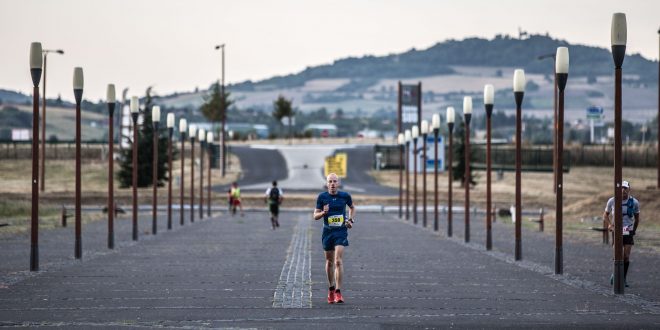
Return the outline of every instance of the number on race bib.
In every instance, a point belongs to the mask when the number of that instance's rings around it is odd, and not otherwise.
[[[343,225],[344,219],[343,215],[334,215],[328,217],[328,225],[331,227],[339,227]]]

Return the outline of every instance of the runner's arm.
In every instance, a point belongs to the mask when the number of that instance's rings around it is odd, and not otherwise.
[[[603,221],[606,221],[608,224],[608,230],[611,231],[613,230],[613,226],[611,222],[610,221],[609,216],[609,212],[607,211],[606,210],[603,214]]]
[[[639,224],[641,220],[640,214],[638,213],[636,214],[634,214],[635,221],[634,223],[633,230],[633,234],[635,234]]]
[[[320,209],[315,209],[313,215],[314,220],[318,220],[322,218],[326,213],[326,212]]]

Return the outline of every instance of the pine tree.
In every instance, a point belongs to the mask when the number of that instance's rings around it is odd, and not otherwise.
[[[226,118],[228,108],[235,102],[230,99],[230,92],[225,91],[223,96],[219,83],[215,83],[212,87],[212,91],[210,96],[205,97],[205,102],[200,108],[202,115],[210,121],[216,123],[221,121]]]
[[[144,110],[140,111],[144,119],[140,128],[138,126],[138,166],[137,171],[138,187],[147,187],[152,185],[153,151],[153,135],[154,133],[151,112],[153,104],[151,94],[151,86],[146,90],[146,96],[144,100]],[[163,186],[163,182],[166,178],[168,161],[167,154],[167,137],[165,123],[162,117],[159,127],[158,158],[158,186]],[[133,146],[131,142],[130,146],[122,151],[122,157],[120,161],[120,169],[117,175],[120,182],[120,187],[124,188],[132,186],[132,150]]]
[[[277,100],[273,104],[274,108],[272,114],[275,119],[281,124],[281,119],[288,116],[289,124],[289,137],[291,137],[291,120],[295,113],[292,107],[292,101],[287,99],[283,95],[279,95]]]

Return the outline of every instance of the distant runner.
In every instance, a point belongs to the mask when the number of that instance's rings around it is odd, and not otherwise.
[[[268,188],[265,193],[265,202],[268,203],[271,216],[271,223],[274,231],[279,225],[278,217],[279,213],[279,206],[283,200],[283,191],[277,187],[277,181],[272,181],[272,187]]]
[[[240,208],[241,214],[241,216],[245,216],[244,215],[241,202],[240,189],[237,182],[233,182],[230,190],[229,191],[229,200],[230,202],[232,215],[235,215],[237,207]]]
[[[630,185],[628,181],[622,181],[622,208],[624,261],[624,278],[625,286],[629,287],[626,279],[630,263],[629,261],[632,248],[634,244],[634,236],[640,222],[640,212],[639,201],[629,194],[630,189]],[[609,215],[614,213],[614,204],[615,200],[612,196],[607,203],[603,218],[609,222],[609,229],[612,233],[614,231],[613,216],[611,220]],[[613,285],[614,275],[612,274],[610,278],[610,284]],[[614,240],[612,240],[612,244],[614,244]]]
[[[325,268],[328,280],[329,286],[328,296],[327,300],[329,304],[344,302],[340,289],[341,289],[343,276],[343,255],[344,247],[348,246],[348,229],[352,228],[354,224],[355,209],[350,194],[338,190],[339,180],[336,174],[332,173],[327,176],[327,191],[318,195],[316,204],[316,208],[313,215],[314,220],[318,220],[323,219],[323,226],[322,243],[325,254],[326,264]],[[349,210],[348,219],[346,216],[346,208],[348,206]]]

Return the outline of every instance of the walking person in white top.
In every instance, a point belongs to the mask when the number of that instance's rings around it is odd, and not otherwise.
[[[640,212],[639,201],[630,195],[630,185],[628,181],[622,181],[622,205],[618,207],[622,207],[623,237],[624,259],[624,275],[625,287],[629,286],[626,280],[629,268],[631,251],[634,244],[634,236],[639,225],[640,221]],[[608,201],[603,216],[604,220],[609,221],[609,229],[612,233],[614,230],[613,217],[611,219],[609,215],[614,213],[614,206],[615,198],[611,197]],[[613,273],[610,279],[610,284],[613,285]]]

